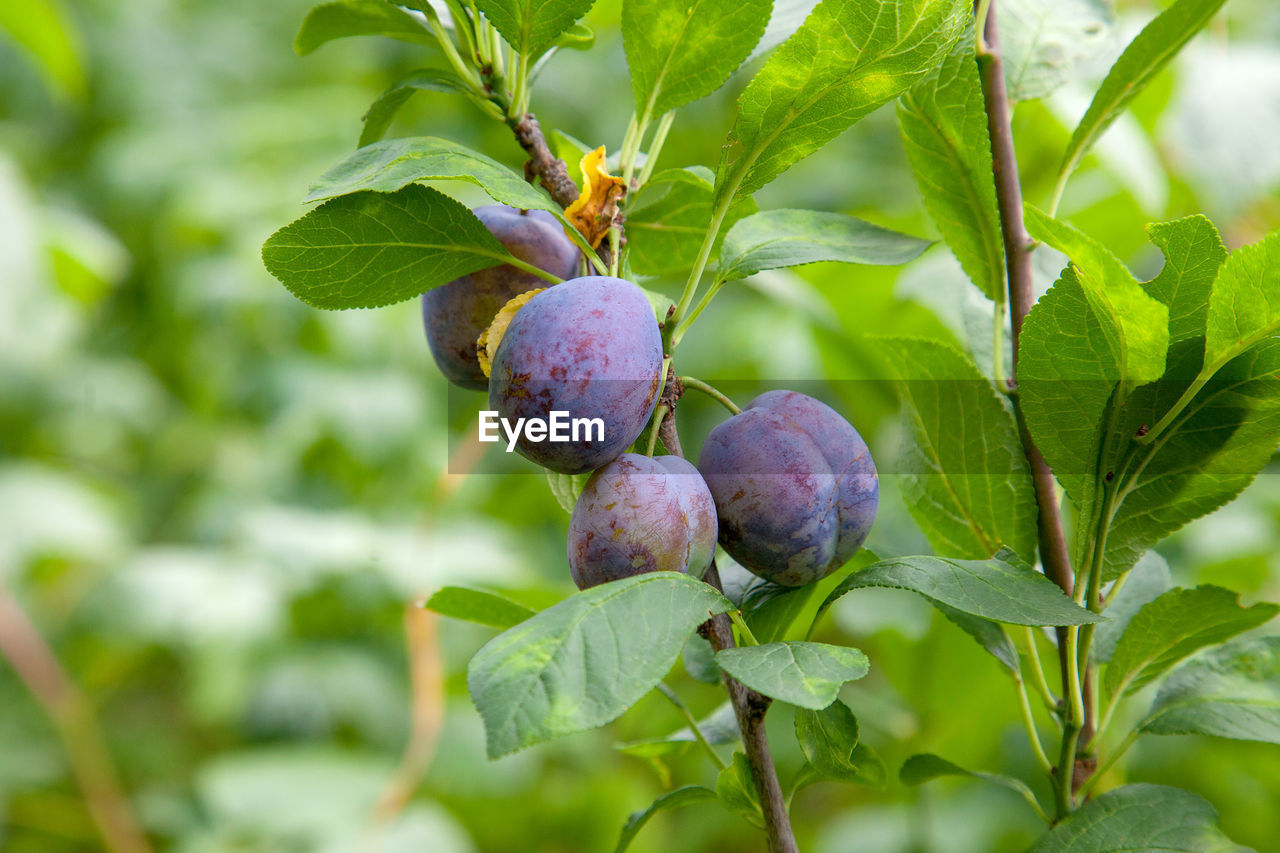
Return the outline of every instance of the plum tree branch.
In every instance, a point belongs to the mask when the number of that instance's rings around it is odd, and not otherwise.
[[[731,700],[762,809],[770,853],[798,853],[786,806],[786,802],[771,755],[765,727],[765,719],[771,700],[737,681],[725,673],[723,679]],[[731,620],[726,614],[719,614],[698,628],[716,651],[735,647]],[[724,592],[714,560],[704,576],[704,581],[719,591]]]
[[[0,584],[0,654],[7,659],[54,724],[62,741],[87,808],[101,835],[106,848],[114,853],[151,853],[152,848],[140,829],[129,802],[122,790],[102,735],[87,702],[68,677],[54,654],[20,605],[4,587]]]
[[[770,853],[798,853],[787,807],[787,800],[782,790],[772,758],[764,721],[772,699],[748,688],[726,673],[721,674],[731,701],[763,814]],[[659,425],[660,436],[669,453],[683,457],[674,414],[676,402],[683,393],[683,384],[672,366],[662,402],[668,408]],[[718,614],[702,624],[697,631],[711,643],[715,652],[735,647],[732,622],[727,614]],[[719,592],[724,592],[714,558],[702,579]]]
[[[516,139],[529,157],[525,167],[525,178],[531,183],[538,179],[555,202],[566,209],[579,198],[579,188],[569,176],[566,163],[551,152],[536,116],[531,112],[525,112],[519,118],[511,117],[506,120]],[[614,243],[620,246],[624,240],[622,217],[616,216],[613,227],[617,229],[615,238],[600,245],[597,251],[604,268],[616,272]]]
[[[578,198],[579,189],[569,176],[565,162],[552,153],[541,130],[539,123],[533,113],[526,113],[518,118],[508,119],[508,124],[518,142],[530,158],[527,167],[527,175],[538,178],[552,197],[561,207],[566,208]]]
[[[1013,370],[1008,383],[1016,388],[1021,327],[1033,304],[1032,254],[1035,245],[1025,229],[1021,186],[1011,125],[1011,111],[1000,49],[996,1],[977,5],[976,12],[986,11],[977,59],[992,151],[994,179],[1005,254],[1012,334]],[[1038,525],[1041,559],[1045,572],[1069,597],[1073,592],[1073,574],[1053,474],[1030,433],[1019,400],[1014,397],[1014,409],[1024,452],[1031,470],[1039,513]],[[1087,738],[1091,725],[1089,709],[1092,703],[1084,696],[1084,719],[1076,719],[1071,707],[1065,707],[1066,721],[1057,782],[1069,801],[1076,773],[1076,742],[1082,731]],[[1065,686],[1080,678],[1079,661],[1069,657],[1067,629],[1059,628],[1057,632],[1060,666]],[[1086,676],[1084,684],[1087,691],[1092,683]]]

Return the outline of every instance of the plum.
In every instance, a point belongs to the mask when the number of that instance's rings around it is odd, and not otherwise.
[[[536,440],[523,430],[515,447],[525,457],[556,472],[574,474],[598,468],[620,456],[641,433],[656,405],[663,358],[661,337],[653,309],[644,292],[628,281],[609,277],[591,276],[571,280],[537,293],[514,315],[494,354],[489,385],[489,407],[514,426],[522,420],[550,422],[554,412],[573,420],[575,436],[569,441]]]
[[[754,399],[745,409],[714,428],[701,448],[698,465],[714,498],[719,520],[719,542],[736,561],[758,576],[783,585],[800,586],[825,577],[853,556],[868,535],[878,507],[879,490],[876,468],[865,443],[852,425],[827,405],[806,395],[789,391],[770,391]]]
[[[548,287],[548,282],[534,275],[505,264],[474,272],[426,292],[422,297],[422,316],[429,348],[439,368],[448,380],[464,388],[481,391],[487,388],[487,379],[477,360],[476,339],[509,300],[531,289]],[[505,205],[497,204],[476,208],[473,213],[515,257],[566,280],[577,274],[580,252],[565,234],[562,226],[552,214],[539,210],[523,211]]]
[[[638,574],[656,571],[692,572],[701,575],[714,556],[717,531],[716,513],[712,496],[697,469],[685,459],[675,456],[650,457],[626,452],[591,475],[575,505],[569,527],[568,558],[573,579],[580,589]]]

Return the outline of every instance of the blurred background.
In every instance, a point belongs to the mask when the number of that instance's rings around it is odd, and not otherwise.
[[[0,850],[18,853],[104,850],[86,801],[113,814],[111,763],[154,849],[183,851],[610,851],[625,818],[671,785],[713,781],[696,752],[650,763],[611,747],[681,727],[673,709],[651,695],[614,725],[489,763],[465,684],[465,662],[493,631],[433,617],[410,604],[444,583],[489,585],[541,606],[572,592],[563,549],[568,518],[535,472],[464,475],[478,463],[464,440],[482,396],[450,395],[426,353],[414,301],[377,311],[321,312],[300,304],[263,270],[258,249],[272,231],[300,214],[307,184],[354,148],[365,107],[403,72],[434,61],[425,49],[382,39],[344,39],[300,59],[290,45],[311,0],[30,0],[0,3],[0,627],[10,659],[0,661]],[[843,693],[890,772],[885,789],[824,784],[800,792],[793,810],[802,849],[816,853],[1020,851],[1037,832],[1037,819],[1010,793],[960,781],[904,790],[895,771],[908,754],[933,750],[965,766],[1036,778],[1007,677],[971,640],[908,593],[869,590],[843,599],[821,633],[867,650],[873,673]],[[1261,0],[1234,0],[1105,138],[1068,190],[1061,214],[1104,241],[1145,279],[1160,267],[1141,223],[1204,211],[1234,248],[1280,226],[1280,5]],[[961,341],[975,329],[974,358],[989,367],[989,309],[938,246],[904,269],[819,265],[727,289],[681,348],[681,371],[714,381],[829,381],[823,392],[867,437],[886,471],[882,515],[868,545],[884,554],[927,550],[893,487],[896,403],[865,334],[886,332]],[[1057,5],[1063,26],[1095,37],[1046,41],[1046,74],[1072,78],[1014,118],[1029,202],[1044,204],[1069,131],[1116,54],[1162,3],[1074,0]],[[801,206],[843,211],[920,236],[934,236],[908,171],[890,106],[757,195],[761,207]],[[1183,785],[1211,799],[1233,839],[1264,851],[1280,849],[1280,747],[1193,738],[1147,738],[1131,753],[1130,778]],[[1219,582],[1255,599],[1280,599],[1280,466],[1274,463],[1240,500],[1161,545],[1179,583]],[[614,0],[602,0],[587,18],[598,34],[594,50],[558,54],[540,79],[533,103],[544,125],[616,149],[632,107]],[[410,103],[390,133],[448,136],[518,168],[521,154],[506,130],[460,99],[426,92]],[[657,817],[634,844],[635,851],[756,850],[760,836],[713,803]],[[723,91],[678,116],[662,165],[715,164],[744,72]],[[721,414],[699,398],[680,409],[690,451]],[[770,719],[783,778],[801,763],[784,708]],[[723,694],[676,671],[671,680],[699,716],[716,708]],[[1040,252],[1046,287],[1059,262]]]

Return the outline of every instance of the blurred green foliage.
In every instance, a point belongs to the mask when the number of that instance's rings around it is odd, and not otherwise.
[[[611,849],[626,816],[657,797],[666,781],[715,783],[693,752],[660,767],[611,750],[611,744],[662,734],[683,724],[662,698],[650,695],[612,727],[486,763],[480,720],[465,694],[465,662],[492,632],[446,620],[420,654],[444,658],[444,726],[431,768],[399,816],[379,823],[372,810],[403,752],[414,714],[403,625],[406,604],[449,582],[498,586],[542,607],[571,590],[562,546],[567,519],[537,472],[464,475],[474,395],[450,395],[428,359],[414,302],[372,312],[321,313],[297,302],[264,272],[257,252],[265,236],[298,213],[308,182],[355,147],[362,110],[401,74],[424,63],[423,48],[384,40],[349,39],[299,59],[290,44],[310,1],[45,0],[0,6],[0,583],[20,601],[87,697],[148,833],[161,849],[183,851],[354,850],[375,837],[386,851],[590,851]],[[1034,775],[1007,678],[960,630],[907,593],[873,589],[842,600],[823,631],[868,652],[872,674],[842,693],[892,772],[887,790],[816,784],[796,797],[794,819],[802,848],[820,853],[1021,850],[1038,824],[1013,794],[957,781],[909,791],[892,773],[910,753],[934,750],[963,765]],[[1233,248],[1280,226],[1280,6],[1245,0],[1213,24],[1105,137],[1067,192],[1062,211],[1148,276],[1160,263],[1140,224],[1201,211],[1215,218]],[[928,336],[955,342],[990,323],[954,260],[940,246],[904,269],[818,265],[729,287],[681,349],[681,371],[714,380],[832,380],[827,392],[887,461],[897,440],[896,401],[882,382],[882,368],[864,333]],[[101,850],[55,729],[7,663],[0,665],[0,848],[15,853]],[[761,207],[803,206],[847,212],[907,232],[932,237],[889,108],[757,195]],[[1266,851],[1280,834],[1280,747],[1192,738],[1147,738],[1134,752],[1129,777],[1185,786],[1212,800],[1233,838]],[[1280,597],[1280,467],[1273,465],[1240,500],[1161,546],[1179,583],[1224,583],[1252,600]],[[632,107],[614,1],[591,11],[596,48],[555,56],[539,81],[533,103],[544,126],[616,149]],[[1048,195],[1066,137],[1112,58],[1154,9],[1129,3],[1069,86],[1015,113],[1022,170],[1033,203]],[[406,107],[391,134],[431,133],[469,144],[518,169],[521,154],[504,127],[444,93],[423,93]],[[753,849],[758,838],[748,825],[710,804],[656,817],[633,846],[636,851]],[[662,165],[715,165],[744,76],[677,117]],[[885,555],[925,550],[888,474],[881,518],[868,546]],[[801,765],[789,713],[769,718],[783,779]],[[687,444],[695,447],[720,413],[698,398],[681,407]],[[699,716],[713,710],[721,695],[677,670],[672,680]],[[1046,286],[1058,266],[1040,252]]]

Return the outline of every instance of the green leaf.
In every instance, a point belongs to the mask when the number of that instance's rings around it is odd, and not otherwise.
[[[1019,673],[1019,654],[1017,648],[1000,624],[966,613],[934,600],[933,605],[950,621],[972,636],[977,642],[1006,668],[1015,674]]]
[[[808,763],[801,765],[792,783],[792,796],[801,789],[815,783],[828,781],[866,785],[879,790],[884,790],[888,775],[887,769],[882,758],[872,749],[866,745],[861,743],[854,747],[848,759],[850,770],[839,776],[829,776],[819,769]]]
[[[763,644],[783,640],[788,630],[799,616],[810,604],[818,588],[818,584],[809,584],[799,587],[788,587],[766,581],[750,588],[744,596],[741,605],[745,619],[753,635]]]
[[[1149,23],[1126,48],[1109,71],[1068,143],[1059,172],[1063,176],[1074,170],[1086,152],[1137,95],[1141,93],[1162,69],[1209,20],[1223,4],[1224,0],[1179,0]]]
[[[682,652],[682,660],[686,673],[696,680],[710,684],[720,684],[722,679],[720,671],[715,662],[713,649],[706,639],[695,633],[686,643]]]
[[[627,215],[628,256],[634,272],[644,275],[686,275],[695,261],[710,222],[712,211],[713,175],[703,167],[695,166],[661,171],[652,177],[641,189]],[[748,197],[738,198],[730,207],[723,225],[726,229],[743,217],[757,212],[755,202]],[[723,228],[711,253],[715,258],[725,238]]]
[[[906,589],[970,614],[999,622],[1036,626],[1076,625],[1102,621],[1101,617],[1077,605],[1050,580],[1024,563],[1009,551],[1004,550],[987,560],[962,560],[928,556],[914,556],[884,560],[852,575],[829,595],[823,606],[823,611],[836,600],[854,589],[874,587]]]
[[[1020,554],[1035,554],[1037,507],[1030,472],[1011,410],[973,363],[959,350],[934,340],[877,337],[873,340],[899,392],[911,440],[903,442],[899,477],[906,505],[938,555],[974,559],[986,558],[1005,545]]]
[[[588,26],[579,22],[572,25],[555,40],[554,46],[558,48],[585,51],[594,46],[596,38],[595,32]]]
[[[1067,267],[1059,280],[1037,301],[1024,322],[1020,339],[1018,378],[1019,397],[1028,428],[1036,444],[1075,505],[1078,518],[1091,518],[1097,483],[1097,470],[1102,452],[1103,433],[1114,388],[1120,380],[1119,357],[1112,344],[1115,329],[1106,330],[1103,319],[1087,297],[1074,267]]]
[[[1135,784],[1112,790],[1090,801],[1057,825],[1033,846],[1027,853],[1177,853],[1244,853],[1247,849],[1234,844],[1221,830],[1216,810],[1207,801],[1185,790],[1152,784]]]
[[[898,109],[899,127],[912,172],[930,217],[974,284],[999,305],[1005,303],[1005,268],[1003,244],[996,201],[987,118],[971,40],[962,38],[940,66],[900,98]]]
[[[446,586],[435,592],[424,604],[426,608],[444,616],[504,629],[512,627],[535,615],[536,611],[502,596],[486,591],[454,586]]]
[[[587,472],[575,475],[565,474],[544,469],[550,490],[560,507],[566,512],[572,514],[576,502],[592,472]]]
[[[1113,656],[1116,646],[1132,618],[1144,606],[1172,588],[1172,579],[1167,562],[1155,551],[1148,551],[1137,562],[1118,594],[1107,601],[1105,615],[1111,620],[1097,625],[1090,650],[1092,660],[1100,664],[1108,663]]]
[[[382,139],[396,114],[411,97],[421,91],[430,91],[466,94],[470,91],[468,84],[451,71],[431,68],[422,68],[411,72],[377,98],[363,117],[363,127],[358,144],[363,147]]]
[[[624,0],[622,12],[621,28],[638,116],[655,117],[693,102],[717,90],[749,55],[762,35],[768,22],[772,3],[766,0]]]
[[[854,749],[850,757],[850,763],[856,773],[852,778],[845,780],[868,785],[882,791],[886,786],[888,773],[885,763],[875,750],[865,744],[859,743]]]
[[[1221,365],[1265,339],[1280,334],[1280,230],[1270,234],[1257,243],[1244,246],[1231,252],[1220,268],[1210,298],[1206,326],[1205,365]]]
[[[620,839],[613,853],[624,853],[647,822],[659,811],[672,810],[717,799],[716,792],[703,786],[689,785],[668,792],[659,797],[644,809],[631,814],[623,827]]]
[[[757,826],[763,826],[763,815],[753,780],[749,763],[745,754],[741,752],[735,752],[730,764],[718,774],[716,785],[716,793],[722,804],[726,809],[742,817]]]
[[[879,556],[869,548],[863,546],[848,562],[821,580],[801,587],[786,588],[761,580],[747,590],[740,604],[749,627],[757,639],[763,642],[771,642],[791,638],[810,639],[813,633],[822,603],[828,594],[853,573],[879,560]]]
[[[1176,220],[1146,225],[1148,236],[1164,255],[1165,263],[1159,274],[1144,285],[1145,289],[1169,308],[1170,345],[1204,335],[1212,285],[1227,254],[1220,234],[1212,222],[1202,215],[1193,215]]]
[[[544,53],[590,9],[595,0],[476,0],[476,5],[514,50],[531,61]]]
[[[1139,555],[1175,530],[1233,500],[1263,469],[1273,456],[1280,431],[1280,340],[1267,340],[1225,364],[1197,394],[1175,425],[1153,444],[1132,445],[1122,488],[1128,494],[1113,516],[1105,553],[1104,580],[1116,577],[1132,565]],[[1168,377],[1137,391],[1127,402],[1121,436],[1131,436],[1144,424],[1154,424],[1180,396],[1201,363],[1200,339],[1179,343],[1170,352]]]
[[[764,645],[724,649],[716,653],[716,661],[721,668],[742,683],[762,694],[803,708],[821,709],[831,704],[844,683],[862,678],[870,668],[866,655],[857,649],[812,642],[790,641],[769,643]]]
[[[1238,594],[1217,586],[1200,586],[1193,588],[1175,588],[1144,605],[1132,619],[1118,642],[1113,656],[1105,671],[1104,684],[1107,694],[1114,696],[1123,691],[1131,693],[1157,678],[1187,656],[1201,648],[1223,642],[1231,637],[1269,621],[1280,609],[1280,605],[1263,603],[1241,608]]]
[[[1169,337],[1168,308],[1144,291],[1128,269],[1110,252],[1094,239],[1061,221],[1051,218],[1029,205],[1026,211],[1027,228],[1032,237],[1045,242],[1066,254],[1071,261],[1081,287],[1098,317],[1118,365],[1121,380],[1134,386],[1154,381],[1164,373]]]
[[[412,184],[394,193],[361,192],[330,200],[274,233],[263,246],[262,255],[267,269],[301,300],[318,308],[337,309],[377,307],[403,301],[469,273],[515,260],[468,208],[433,189]]]
[[[1004,64],[1006,87],[1010,100],[1021,101],[1045,97],[1076,77],[1079,64],[1095,55],[1108,44],[1112,19],[1111,7],[1103,0],[1001,0],[998,7],[1000,49]]]
[[[731,603],[706,584],[682,574],[658,571],[600,585],[576,594],[493,639],[478,651],[468,666],[468,688],[486,726],[488,756],[495,758],[518,749],[611,722],[656,685],[674,664],[687,637],[710,615],[732,609]]]
[[[294,46],[296,52],[301,55],[308,54],[329,41],[352,36],[381,35],[416,43],[435,44],[435,38],[425,25],[407,11],[385,0],[339,0],[314,7],[306,16],[295,39]]]
[[[908,0],[871,4],[859,0],[823,0],[798,31],[772,54],[739,98],[737,118],[729,134],[716,179],[716,204],[738,194],[755,192],[798,161],[815,152],[881,105],[888,102],[922,78],[958,39],[971,12],[969,4],[960,0]]]
[[[905,785],[915,787],[944,776],[959,776],[975,778],[1007,788],[1017,794],[1029,803],[1036,812],[1043,815],[1043,811],[1031,789],[1020,779],[999,774],[971,771],[957,765],[937,755],[929,753],[911,755],[904,763],[899,772],[900,781]]]
[[[1126,414],[1137,410],[1133,391],[1164,376],[1169,337],[1168,308],[1145,292],[1125,267],[1100,244],[1071,227],[1028,207],[1027,220],[1030,233],[1064,251],[1073,262],[1054,286],[1035,304],[1022,329],[1019,372],[1020,398],[1030,433],[1075,505],[1078,523],[1073,556],[1078,565],[1089,558],[1104,489],[1123,490],[1123,483],[1105,486],[1127,470],[1120,462],[1141,422],[1125,425]],[[1132,552],[1128,565],[1155,542],[1147,541]],[[1138,396],[1141,400],[1162,392],[1148,387]],[[1137,512],[1138,503],[1129,499],[1128,508]],[[1167,379],[1177,381],[1177,371]]]
[[[1163,683],[1148,715],[1141,725],[1143,731],[1160,735],[1195,734],[1280,744],[1280,635],[1249,640],[1242,640],[1206,652],[1175,670]]]
[[[795,716],[795,735],[805,758],[821,778],[839,781],[866,781],[854,759],[854,754],[859,742],[859,728],[856,718],[847,706],[837,699],[825,708],[816,710],[798,709]]]
[[[383,141],[359,149],[322,175],[309,191],[306,202],[318,201],[364,190],[393,192],[416,182],[439,180],[461,180],[479,187],[496,201],[523,209],[559,210],[559,206],[547,196],[527,183],[521,176],[491,158],[451,141],[430,137],[415,137]]]
[[[746,278],[764,270],[828,261],[848,263],[890,265],[903,264],[919,256],[931,243],[842,214],[803,210],[780,209],[761,212],[741,219],[728,230],[721,249],[717,280],[724,281]]]

